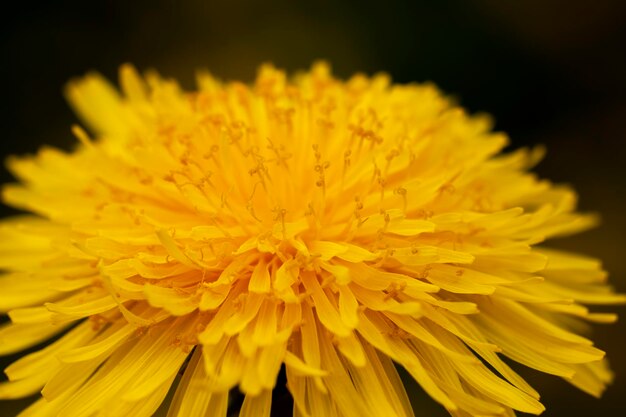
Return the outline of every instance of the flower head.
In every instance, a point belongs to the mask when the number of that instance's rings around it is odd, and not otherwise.
[[[24,412],[23,416],[150,416],[164,399],[180,370],[184,372],[170,408],[170,416],[226,416],[230,391],[236,388],[246,395],[239,416],[268,416],[278,373],[284,365],[296,416],[410,416],[414,415],[394,363],[404,368],[432,398],[456,416],[512,416],[515,410],[539,414],[543,409],[538,393],[510,367],[503,357],[563,378],[590,394],[599,395],[612,377],[599,350],[576,332],[583,321],[612,322],[615,315],[590,313],[584,305],[624,302],[624,297],[612,293],[597,260],[545,247],[544,240],[581,231],[595,224],[592,216],[575,213],[576,195],[566,187],[553,185],[526,172],[540,158],[540,150],[498,154],[508,141],[503,134],[491,132],[488,117],[469,116],[430,85],[392,85],[384,74],[370,78],[358,74],[345,83],[332,77],[325,63],[291,79],[271,66],[263,66],[254,85],[223,83],[204,73],[198,76],[198,92],[185,92],[174,82],[150,73],[142,79],[130,65],[121,67],[121,94],[95,73],[69,85],[66,94],[90,133],[77,126],[72,129],[80,142],[72,153],[44,147],[35,157],[11,158],[8,165],[20,182],[3,188],[4,202],[33,213],[3,220],[0,226],[0,307],[13,321],[0,327],[0,354],[20,351],[60,334],[51,344],[24,356],[5,369],[10,381],[0,384],[0,398],[16,398],[41,391],[43,396]]]

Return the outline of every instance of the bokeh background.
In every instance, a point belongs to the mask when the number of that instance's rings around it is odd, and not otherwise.
[[[617,289],[626,292],[626,216],[626,2],[619,0],[501,0],[373,1],[343,2],[324,0],[305,2],[282,0],[236,1],[107,1],[83,2],[12,2],[11,8],[3,8],[3,24],[0,28],[1,155],[31,153],[46,142],[69,150],[75,141],[68,128],[76,120],[61,96],[65,81],[94,69],[115,80],[119,63],[134,62],[140,69],[155,68],[165,75],[178,78],[187,89],[193,87],[194,69],[205,68],[224,79],[252,80],[258,64],[269,61],[290,71],[306,68],[317,58],[331,61],[336,74],[345,78],[355,72],[388,72],[396,82],[433,81],[472,112],[487,112],[495,116],[496,128],[509,133],[513,148],[546,143],[549,153],[537,170],[544,177],[573,184],[579,190],[581,209],[600,212],[604,220],[601,228],[554,244],[602,257]],[[616,325],[595,327],[594,337],[600,347],[607,350],[618,376],[600,402],[579,392],[561,380],[521,369],[543,395],[547,416],[611,416],[626,411],[626,308],[620,307],[623,320]],[[411,387],[417,415],[433,417],[448,415],[416,387]],[[14,416],[28,401],[0,402],[0,416]],[[0,173],[1,183],[12,180],[4,168]],[[0,365],[5,366],[12,358],[0,358]],[[10,214],[12,210],[2,207],[1,215]]]

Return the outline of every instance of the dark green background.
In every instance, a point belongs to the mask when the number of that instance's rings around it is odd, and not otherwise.
[[[510,133],[513,147],[545,143],[549,154],[537,170],[544,176],[574,185],[580,192],[582,209],[600,211],[604,220],[602,228],[557,243],[562,247],[574,248],[603,258],[617,288],[626,292],[626,267],[624,260],[626,229],[624,194],[626,185],[626,1],[557,0],[371,1],[354,2],[320,1],[304,3],[284,0],[272,1],[152,1],[49,2],[46,6],[29,3],[3,7],[4,22],[0,29],[1,85],[1,154],[34,152],[43,142],[69,148],[75,140],[68,131],[75,119],[62,99],[61,88],[68,79],[95,68],[115,80],[118,64],[131,61],[141,69],[153,67],[191,88],[194,68],[207,68],[222,78],[252,80],[259,62],[270,61],[289,70],[305,68],[318,57],[330,60],[338,76],[346,77],[357,71],[390,73],[396,82],[433,81],[472,111],[487,111],[495,116],[497,129]],[[622,324],[596,327],[594,337],[600,347],[607,350],[618,378],[600,402],[581,393],[558,379],[523,370],[542,393],[548,416],[607,416],[626,411],[626,326]],[[445,417],[446,413],[416,389],[415,396],[416,415]],[[13,416],[24,402],[2,402],[0,415]],[[12,177],[2,170],[0,178],[4,183]],[[617,309],[624,317],[626,308]]]

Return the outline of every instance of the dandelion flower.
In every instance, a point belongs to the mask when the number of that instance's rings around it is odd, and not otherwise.
[[[0,399],[42,394],[21,416],[152,416],[170,390],[175,390],[168,416],[225,416],[237,389],[245,396],[238,415],[268,417],[277,376],[283,366],[297,417],[406,417],[414,414],[396,367],[402,367],[432,397],[454,416],[513,416],[516,411],[538,414],[545,410],[536,391],[510,367],[510,360],[561,378],[597,397],[612,379],[602,352],[580,334],[585,322],[613,322],[613,314],[589,312],[586,305],[624,303],[624,297],[613,293],[597,260],[545,247],[544,241],[593,227],[595,217],[577,213],[575,192],[527,172],[540,157],[540,150],[500,154],[507,136],[492,132],[488,117],[469,116],[431,85],[393,85],[385,75],[337,80],[323,63],[291,79],[271,66],[262,66],[255,84],[223,83],[206,73],[198,76],[198,91],[190,92],[152,72],[141,78],[132,66],[121,66],[121,94],[96,73],[69,84],[66,95],[86,127],[72,127],[79,144],[71,153],[46,147],[33,156],[9,159],[8,166],[19,181],[2,189],[5,203],[30,213],[6,219],[0,223],[0,308],[12,321],[0,327],[0,354],[10,354],[54,339],[5,368],[9,381],[0,384]]]

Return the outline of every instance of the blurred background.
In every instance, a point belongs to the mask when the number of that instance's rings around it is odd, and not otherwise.
[[[62,86],[70,79],[94,68],[115,81],[120,63],[133,62],[139,69],[156,68],[164,75],[178,78],[186,88],[193,88],[194,69],[205,68],[223,79],[253,80],[258,64],[269,61],[290,71],[306,68],[316,59],[329,59],[337,75],[344,78],[356,72],[388,72],[396,82],[433,81],[472,112],[488,112],[494,116],[497,129],[509,133],[514,148],[542,143],[548,146],[548,155],[537,169],[542,176],[575,185],[581,197],[581,209],[601,212],[604,224],[596,230],[554,244],[602,257],[616,287],[626,293],[626,265],[622,251],[626,249],[626,62],[626,2],[619,0],[463,0],[344,2],[320,0],[311,3],[285,0],[245,1],[113,1],[71,2],[58,1],[37,5],[27,2],[12,2],[12,9],[3,9],[4,22],[0,29],[1,155],[31,153],[44,143],[70,149],[75,140],[68,129],[76,120],[62,97]],[[539,391],[548,409],[544,416],[607,416],[626,410],[626,308],[618,309],[624,320],[616,325],[595,327],[594,338],[599,346],[607,351],[618,377],[600,402],[581,393],[560,380],[521,369]],[[411,387],[417,415],[433,417],[448,415],[417,388]],[[28,401],[0,402],[0,416],[14,416]],[[12,179],[3,168],[0,175],[2,184]],[[0,358],[2,369],[12,358]],[[1,215],[12,212],[3,206]]]

